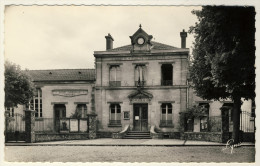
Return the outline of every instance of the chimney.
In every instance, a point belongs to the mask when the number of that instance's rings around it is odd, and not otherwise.
[[[114,49],[113,48],[113,42],[114,40],[112,36],[108,33],[108,34],[109,35],[105,36],[106,40],[106,50]]]
[[[187,32],[185,32],[184,28],[182,32],[180,32],[181,40],[181,48],[186,48],[186,42]]]

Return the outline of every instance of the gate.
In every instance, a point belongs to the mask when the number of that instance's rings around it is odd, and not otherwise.
[[[240,130],[244,131],[242,132],[247,132],[251,133],[255,132],[255,118],[252,114],[251,112],[243,111],[241,111],[240,118]]]
[[[24,115],[17,113],[11,115],[10,114],[6,115],[5,120],[5,140],[6,142],[15,141],[25,141],[26,137],[25,130],[25,119]]]
[[[252,112],[242,111],[241,110],[240,119],[240,130],[242,131],[243,135],[243,141],[246,142],[255,142],[255,117],[253,113]]]

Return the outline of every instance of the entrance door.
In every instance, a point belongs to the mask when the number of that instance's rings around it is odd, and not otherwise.
[[[60,126],[60,118],[65,118],[66,116],[66,108],[64,104],[55,104],[54,109],[54,114],[55,116],[54,120],[55,130],[57,132],[59,132]]]
[[[148,104],[134,104],[134,118],[133,116],[134,120],[134,130],[137,131],[148,131]]]

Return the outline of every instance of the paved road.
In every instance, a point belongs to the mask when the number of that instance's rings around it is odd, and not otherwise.
[[[251,146],[246,146],[234,149],[233,155],[229,150],[222,151],[223,146],[189,146],[169,147],[157,146],[159,147],[139,146],[5,146],[5,160],[8,161],[15,162],[13,161],[20,162],[22,161],[27,162],[255,162],[255,148]]]

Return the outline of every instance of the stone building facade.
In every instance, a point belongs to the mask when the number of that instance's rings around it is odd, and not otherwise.
[[[152,41],[153,36],[148,34],[140,27],[130,38],[129,45],[117,48],[113,48],[113,39],[111,35],[106,36],[107,51],[94,51],[96,67],[96,89],[95,98],[99,124],[99,130],[115,132],[121,130],[122,126],[129,125],[131,130],[142,131],[148,131],[152,125],[159,127],[162,131],[173,132],[179,131],[179,112],[186,110],[187,104],[187,73],[189,49],[185,48],[186,32],[181,32],[182,42],[183,48],[179,48]]]
[[[54,129],[58,132],[59,128],[58,123],[59,118],[79,117],[84,118],[87,114],[95,112],[97,120],[97,131],[102,138],[102,133],[107,133],[108,138],[114,133],[122,131],[124,127],[129,125],[129,130],[134,131],[150,131],[152,125],[158,132],[176,134],[184,131],[199,132],[208,131],[208,125],[209,117],[221,117],[221,107],[226,106],[232,106],[232,100],[218,101],[207,101],[197,97],[188,82],[188,76],[189,50],[186,46],[186,41],[187,33],[183,30],[180,34],[180,48],[153,41],[153,36],[145,32],[140,25],[138,30],[129,38],[129,45],[113,48],[113,38],[109,33],[106,37],[106,51],[94,51],[95,63],[95,69],[73,69],[51,70],[31,70],[27,72],[32,78],[36,88],[35,96],[27,106],[19,106],[14,109],[7,109],[11,114],[24,112],[25,109],[35,110],[35,120],[38,121],[44,118],[53,118]],[[187,111],[188,108],[194,105],[204,106],[207,110],[205,117],[195,118],[186,129],[180,121],[180,114]],[[241,109],[250,112],[252,109],[252,101],[244,101]],[[230,132],[232,129],[232,119],[230,119]],[[233,112],[229,110],[230,116]]]

